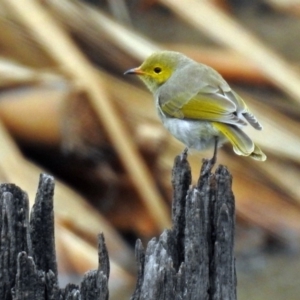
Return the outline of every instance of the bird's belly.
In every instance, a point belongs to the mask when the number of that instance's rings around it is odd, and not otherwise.
[[[163,123],[165,127],[169,130],[172,135],[187,146],[187,147],[199,150],[199,151],[208,149],[214,147],[215,141],[215,137],[218,136],[218,147],[224,142],[225,138],[217,129],[212,126],[211,122],[205,121],[201,121],[185,120],[173,118],[162,118]]]

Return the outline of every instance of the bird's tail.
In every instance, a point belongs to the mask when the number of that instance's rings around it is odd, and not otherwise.
[[[223,134],[231,143],[233,147],[234,152],[239,155],[248,156],[256,160],[262,161],[266,161],[266,156],[257,145],[255,145],[253,141],[239,128],[238,127],[233,125],[216,122],[213,122],[213,126]]]
[[[262,151],[255,143],[254,146],[254,150],[250,155],[250,157],[256,160],[263,161],[264,161],[268,158],[267,157]]]

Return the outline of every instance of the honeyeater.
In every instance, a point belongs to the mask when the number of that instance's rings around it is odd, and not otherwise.
[[[189,148],[193,148],[199,151],[214,148],[214,155],[212,160],[216,160],[217,148],[228,140],[232,144],[234,152],[239,155],[247,156],[260,161],[266,160],[266,156],[261,150],[242,129],[248,124],[261,131],[262,126],[248,108],[242,98],[235,92],[230,87],[220,74],[209,66],[199,63],[189,58],[181,53],[170,51],[160,51],[154,53],[147,58],[139,67],[130,69],[123,74],[136,74],[145,84],[153,94],[158,115],[164,125],[171,134]]]

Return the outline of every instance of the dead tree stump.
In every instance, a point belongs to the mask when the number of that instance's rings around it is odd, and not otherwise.
[[[80,286],[69,284],[62,290],[58,285],[54,233],[53,197],[54,189],[54,181],[53,177],[46,175],[41,175],[35,202],[31,212],[30,220],[27,194],[13,184],[0,184],[0,300],[68,300],[108,300],[108,294],[109,261],[103,234],[99,234],[99,240],[98,254],[100,263],[98,270],[88,272],[84,277]]]
[[[236,300],[236,284],[235,261],[233,254],[235,218],[234,197],[231,190],[231,176],[224,166],[219,166],[213,175],[210,171],[210,161],[204,161],[199,181],[195,187],[191,187],[191,173],[186,154],[176,157],[172,181],[174,192],[172,211],[173,228],[164,231],[158,239],[154,238],[149,242],[145,251],[139,239],[136,244],[136,255],[138,266],[138,275],[136,288],[130,300]],[[54,192],[54,179],[47,175],[41,175],[35,202],[29,219],[29,211],[27,194],[13,184],[0,184],[0,300],[108,300],[108,281],[110,268],[108,255],[103,234],[99,235],[98,255],[99,259],[99,269],[87,272],[80,285],[69,284],[63,289],[58,286],[54,233],[53,196]]]
[[[191,172],[185,153],[176,158],[173,170],[173,177],[172,181],[174,190],[172,213],[173,227],[169,230],[165,230],[158,239],[154,238],[149,242],[145,252],[139,240],[136,245],[136,255],[138,262],[138,278],[136,288],[131,300],[193,300],[236,300],[236,283],[235,260],[233,255],[235,218],[234,196],[231,190],[232,178],[225,166],[219,166],[214,175],[210,171],[209,161],[205,160],[203,164],[200,177],[197,186],[190,188],[191,180]]]

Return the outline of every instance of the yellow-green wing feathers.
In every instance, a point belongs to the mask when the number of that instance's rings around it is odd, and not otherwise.
[[[236,105],[230,100],[219,94],[215,93],[214,94],[198,93],[198,94],[190,98],[185,95],[177,95],[177,98],[166,101],[160,106],[163,113],[171,117],[191,119],[198,120],[217,121],[231,124],[235,124],[246,125],[245,121],[237,117],[236,113]]]
[[[208,86],[204,86],[198,94],[190,98],[189,95],[182,94],[177,96],[177,97],[166,102],[161,107],[162,111],[166,114],[170,116],[183,119],[183,118],[201,120],[217,121],[237,125],[247,125],[244,119],[257,130],[263,129],[261,125],[253,114],[249,110],[242,98],[232,90],[228,91],[225,91]]]

